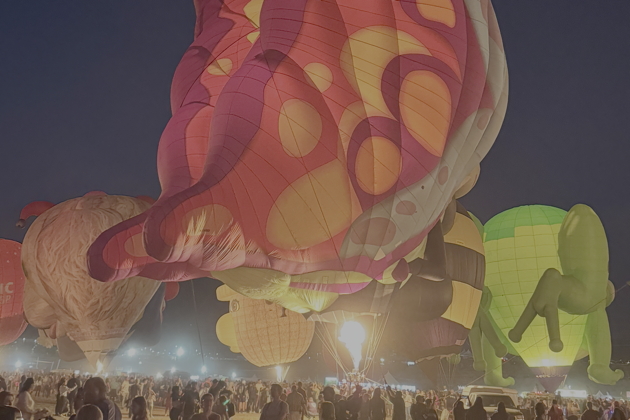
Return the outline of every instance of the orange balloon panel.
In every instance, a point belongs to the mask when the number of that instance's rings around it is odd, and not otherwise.
[[[267,301],[251,299],[241,296],[230,301],[230,314],[233,320],[239,350],[248,361],[257,366],[267,366],[293,362],[299,359],[306,351],[310,345],[314,334],[314,322],[307,321],[302,314],[287,310],[278,305]]]
[[[10,240],[0,239],[0,345],[8,344],[16,340],[24,331],[27,325],[23,316],[23,307],[25,278],[22,269],[20,256],[21,250],[21,244]]]
[[[195,38],[176,69],[171,95],[173,115],[160,140],[158,166],[163,192],[148,211],[103,233],[89,250],[91,276],[106,282],[134,275],[177,281],[238,269],[264,269],[292,277],[271,295],[278,297],[289,289],[316,290],[322,293],[353,293],[418,248],[447,205],[492,146],[504,117],[507,100],[507,69],[499,30],[490,0],[310,0],[196,0],[197,17]],[[299,279],[299,275],[324,272],[317,281]],[[315,310],[305,303],[300,310]]]

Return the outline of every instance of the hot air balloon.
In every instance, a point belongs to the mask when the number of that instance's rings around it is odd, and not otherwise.
[[[25,280],[21,265],[20,255],[21,247],[20,243],[13,241],[4,239],[0,239],[0,346],[13,342],[23,333],[27,325],[24,319],[23,312],[24,288]]]
[[[145,308],[161,284],[143,277],[133,277],[116,283],[106,284],[93,279],[88,275],[85,255],[89,246],[100,233],[114,225],[137,215],[148,208],[149,204],[141,200],[129,197],[98,194],[86,196],[69,200],[50,208],[37,218],[27,231],[22,248],[22,263],[26,277],[26,290],[30,296],[25,307],[26,318],[39,329],[63,329],[68,338],[78,345],[92,365],[96,366],[99,361],[104,364],[123,341],[133,324],[139,320]],[[129,252],[135,253],[134,248],[128,247]]]
[[[91,276],[107,282],[135,275],[177,281],[203,276],[215,277],[247,297],[270,300],[296,312],[322,311],[340,295],[359,291],[373,280],[392,281],[385,276],[403,259],[422,258],[428,232],[437,224],[454,194],[491,148],[504,118],[507,100],[507,68],[496,17],[489,0],[451,0],[434,3],[382,0],[359,3],[349,0],[319,1],[261,1],[227,0],[221,3],[205,0],[196,1],[197,17],[194,40],[175,71],[171,94],[172,116],[161,138],[157,160],[163,194],[147,212],[107,230],[94,243],[88,254]]]
[[[589,378],[598,383],[613,384],[623,377],[623,372],[610,370],[611,345],[609,325],[605,309],[614,299],[614,288],[608,279],[608,247],[605,232],[600,220],[590,207],[576,204],[569,212],[548,206],[536,205],[510,209],[492,218],[484,227],[484,246],[486,253],[486,285],[479,319],[471,341],[477,369],[486,368],[486,384],[504,386],[514,382],[511,378],[504,379],[501,374],[501,366],[497,358],[507,352],[521,356],[547,390],[553,392],[564,379],[574,361],[587,351],[590,355]]]
[[[217,323],[216,329],[219,340],[234,352],[240,352],[251,363],[257,366],[275,366],[293,362],[302,357],[310,345],[314,334],[314,322],[309,321],[301,314],[287,310],[269,301],[251,299],[234,292],[225,286],[217,288],[217,296],[219,300],[229,301],[229,313],[222,316]]]

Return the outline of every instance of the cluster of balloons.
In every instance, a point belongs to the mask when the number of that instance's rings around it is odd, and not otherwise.
[[[426,358],[457,351],[474,319],[481,294],[483,255],[480,238],[457,244],[461,223],[465,232],[474,226],[466,211],[457,211],[455,199],[467,193],[477,180],[479,163],[493,144],[504,117],[507,101],[507,70],[501,36],[491,4],[485,1],[396,2],[376,0],[357,9],[355,3],[343,0],[328,2],[273,2],[231,0],[218,6],[212,1],[198,1],[195,38],[176,70],[171,93],[172,117],[160,141],[157,161],[163,195],[146,211],[100,234],[88,251],[89,275],[106,283],[137,276],[169,281],[180,281],[202,276],[217,278],[244,297],[272,302],[296,313],[325,312],[338,298],[364,291],[358,298],[381,286],[403,290],[394,300],[401,304],[380,306],[401,308],[394,317],[407,319],[410,312],[421,314],[413,328],[431,337],[420,349]],[[426,309],[426,295],[434,290],[437,297],[430,310]],[[446,211],[450,214],[445,227],[442,222]]]
[[[479,175],[479,165],[496,139],[507,106],[508,76],[500,30],[490,0],[369,0],[358,5],[354,0],[308,1],[198,0],[194,39],[176,69],[171,90],[172,116],[160,140],[157,165],[163,194],[155,201],[95,193],[54,206],[39,202],[21,217],[46,210],[31,226],[23,243],[22,260],[27,278],[23,309],[29,322],[58,344],[72,342],[93,362],[111,356],[151,307],[162,307],[158,281],[174,282],[209,276],[223,282],[218,299],[230,302],[230,310],[216,325],[220,340],[258,366],[291,362],[302,355],[312,340],[315,321],[333,322],[367,316],[390,321],[385,341],[397,351],[435,371],[434,361],[457,355],[470,332],[478,369],[486,369],[486,382],[504,385],[512,382],[501,374],[499,357],[508,351],[519,355],[543,377],[552,377],[588,351],[591,380],[614,384],[621,374],[610,371],[610,340],[605,309],[614,296],[607,277],[607,239],[597,216],[587,206],[576,206],[569,212],[542,206],[513,209],[496,216],[484,226],[457,201],[473,188]],[[132,335],[151,329],[139,326]]]

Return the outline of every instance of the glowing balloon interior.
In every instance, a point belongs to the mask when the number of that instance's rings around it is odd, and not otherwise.
[[[356,321],[346,321],[341,328],[339,340],[344,343],[351,355],[355,370],[358,370],[362,359],[362,348],[366,338],[366,332],[362,325]]]

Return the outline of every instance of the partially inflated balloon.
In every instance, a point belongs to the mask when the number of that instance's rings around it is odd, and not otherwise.
[[[433,2],[377,0],[358,2],[354,0],[309,1],[305,0],[197,0],[195,38],[176,70],[171,93],[172,117],[161,138],[157,161],[163,193],[147,213],[114,227],[98,238],[89,254],[91,275],[108,282],[138,274],[158,279],[177,280],[211,275],[248,297],[271,300],[297,312],[320,311],[332,303],[338,295],[357,292],[375,278],[381,279],[406,256],[422,256],[422,243],[455,194],[492,146],[504,117],[507,99],[507,74],[504,51],[494,11],[488,0],[450,0]]]
[[[21,265],[20,254],[21,247],[20,243],[10,240],[0,239],[0,345],[4,345],[15,341],[24,331],[27,325],[24,319],[23,310],[25,280]]]
[[[485,272],[485,258],[482,238],[472,217],[459,202],[453,201],[453,214],[443,221],[446,279],[441,282],[425,282],[433,286],[433,289],[424,289],[414,294],[407,285],[402,286],[392,299],[393,308],[389,312],[389,327],[385,333],[385,342],[392,346],[391,350],[406,356],[409,360],[420,361],[425,359],[440,358],[459,354],[477,315],[483,289]],[[416,305],[421,308],[430,307],[434,301],[439,300],[439,294],[445,294],[448,298],[445,307],[438,316],[424,320],[419,320],[409,316],[409,310]],[[418,281],[410,278],[409,282]]]
[[[315,322],[307,321],[302,314],[287,310],[271,302],[248,298],[232,291],[225,286],[221,286],[217,291],[217,297],[221,300],[229,300],[230,313],[222,316],[217,324],[217,335],[222,343],[229,346],[232,351],[239,352],[251,363],[257,366],[264,366],[277,365],[296,361],[304,354],[310,345],[314,334]],[[232,337],[232,327],[234,332]]]
[[[26,233],[22,251],[22,262],[27,280],[27,289],[46,303],[39,304],[36,299],[29,301],[38,306],[32,312],[38,315],[39,328],[50,328],[56,323],[62,325],[66,335],[78,344],[92,364],[96,365],[97,361],[106,359],[108,353],[115,351],[125,338],[132,325],[138,320],[160,284],[152,280],[140,277],[129,278],[117,283],[107,284],[96,281],[88,275],[85,256],[88,247],[97,236],[110,227],[139,214],[150,206],[147,202],[133,198],[121,196],[94,195],[69,200],[53,207],[37,218]],[[28,307],[26,311],[28,319],[32,310]]]

